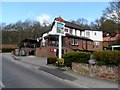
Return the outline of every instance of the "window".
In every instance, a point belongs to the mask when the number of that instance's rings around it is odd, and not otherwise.
[[[94,34],[96,35],[96,31]]]
[[[68,29],[65,29],[65,32],[68,32]]]
[[[72,39],[71,41],[71,45],[78,45],[78,39]]]
[[[77,35],[77,30],[75,30],[75,35]]]
[[[88,30],[86,33],[86,37],[90,38],[90,32]]]
[[[67,32],[68,32],[68,28],[66,26],[64,31]]]
[[[77,45],[78,45],[78,39],[74,39],[74,44]]]
[[[96,46],[99,46],[100,44],[100,42],[94,42],[95,47]]]
[[[70,34],[74,33],[73,32],[72,28],[71,30],[70,28]]]
[[[74,45],[74,39],[71,40],[71,45]]]
[[[81,36],[85,36],[85,32],[84,31],[80,31],[81,33],[80,32]]]
[[[80,36],[82,36],[82,32],[80,30]]]

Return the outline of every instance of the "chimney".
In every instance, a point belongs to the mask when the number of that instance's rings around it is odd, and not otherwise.
[[[55,18],[56,21],[64,22],[64,20],[59,16],[60,17]]]

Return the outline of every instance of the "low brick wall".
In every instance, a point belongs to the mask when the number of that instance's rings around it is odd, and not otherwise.
[[[0,48],[12,48],[13,49],[18,48],[18,45],[16,44],[2,44],[1,46],[0,44]]]
[[[107,66],[103,65],[105,66],[92,65],[88,64],[76,63],[72,63],[72,70],[81,74],[82,74],[90,76],[99,78],[103,79],[110,80],[118,82],[118,66]]]

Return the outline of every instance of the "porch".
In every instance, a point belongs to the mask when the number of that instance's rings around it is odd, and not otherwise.
[[[59,46],[59,35],[49,35],[44,37],[45,41],[45,46]],[[62,46],[65,47],[64,37],[62,35]]]

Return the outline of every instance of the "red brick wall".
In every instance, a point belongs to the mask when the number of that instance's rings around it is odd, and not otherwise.
[[[72,39],[67,37],[64,37],[63,41],[64,40],[65,46],[62,47],[63,50],[64,50],[64,54],[69,52],[73,52],[74,50],[73,49],[79,49],[79,50],[84,50],[85,49],[85,50],[93,50],[93,42],[91,42],[91,44],[90,44],[90,41],[88,41],[88,43],[87,43],[87,49],[86,49],[86,40],[82,48],[82,43],[84,42],[81,39],[79,39],[78,44],[77,46],[71,46],[71,41]],[[45,46],[45,47],[36,48],[36,56],[49,57],[49,56],[56,56],[56,52],[54,51],[54,49],[58,49],[58,46],[56,47],[56,46]],[[83,48],[85,48],[83,49]],[[92,45],[91,45],[92,44]]]
[[[36,53],[35,54],[36,56],[45,57],[56,56],[56,51],[55,53],[54,49],[58,49],[58,47],[50,46],[45,46],[47,47],[36,48]],[[63,47],[64,53],[64,54],[69,52],[73,52],[73,50],[69,48],[65,47]]]
[[[103,50],[103,42],[101,41],[97,41],[101,44],[99,46],[95,46],[94,44],[94,48],[95,52],[97,50]]]
[[[92,41],[90,45],[90,41],[87,41],[87,49],[86,46],[86,40],[78,39],[78,45],[76,46],[72,46],[71,44],[71,40],[73,39],[66,37],[64,38],[66,45],[66,47],[70,47],[72,49],[87,50],[93,50],[93,43]],[[84,44],[83,42],[84,40]]]
[[[36,48],[36,54],[35,52],[36,56],[42,56],[42,57],[46,56],[47,58],[48,55],[47,50],[48,52],[47,47],[43,47],[41,48]]]
[[[36,48],[36,56],[47,57],[52,56],[56,56],[56,52],[54,52],[54,49],[56,49],[56,47],[52,47],[51,45],[51,47],[48,46],[44,47]]]
[[[88,43],[88,48],[87,46],[88,50],[93,50],[93,45],[94,43],[90,41],[88,41],[87,45]]]
[[[109,45],[113,43],[113,41],[103,41],[103,47],[108,47]]]

